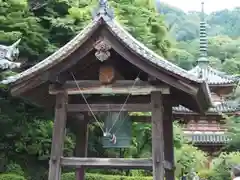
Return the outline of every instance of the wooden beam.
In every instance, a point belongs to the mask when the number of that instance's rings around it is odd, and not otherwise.
[[[150,159],[133,159],[115,158],[65,158],[65,157],[61,159],[61,164],[64,166],[70,166],[77,167],[81,166],[92,167],[107,167],[114,168],[118,167],[127,168],[131,168],[135,169],[136,168],[151,169],[152,165],[152,160]]]
[[[144,123],[150,123],[151,121],[151,116],[148,115],[144,116],[146,115],[138,116],[134,115],[130,115],[131,121],[135,122]],[[87,120],[86,121],[90,123],[91,123],[95,120],[93,119],[95,118],[91,119],[91,121]],[[75,110],[73,111],[78,113],[79,111],[74,109]],[[177,120],[173,117],[172,120],[173,121]],[[82,120],[78,120],[81,121],[85,121],[85,119],[80,119]],[[70,113],[73,114],[75,113]]]
[[[105,112],[114,111],[118,111],[123,110],[121,111],[138,112],[147,112],[151,111],[151,109],[150,104],[125,104],[123,107],[123,104],[89,104],[91,111],[96,112]],[[75,112],[85,112],[90,111],[90,110],[87,104],[68,104],[67,106],[68,112],[74,113]]]
[[[174,143],[173,128],[173,124],[172,109],[172,105],[169,103],[165,101],[164,102],[164,107],[163,124],[164,142],[164,156],[165,160],[169,162],[174,166]],[[169,170],[165,170],[165,178],[168,180],[174,180],[175,178],[174,172],[175,168],[173,168]]]
[[[138,81],[123,81],[125,80],[116,81],[115,83],[107,85],[103,85],[100,81],[91,80],[87,80],[85,81],[78,81],[76,82],[72,81],[68,81],[63,85],[63,89],[65,89],[69,95],[84,94],[121,94],[142,95],[147,95],[151,93],[153,91],[159,91],[163,94],[170,94],[170,90],[168,86],[162,85],[154,86],[149,84],[148,82]],[[62,89],[57,86],[53,84],[49,86],[49,93],[51,94],[55,94],[62,91]]]
[[[131,104],[144,103],[150,103],[150,95],[146,95],[132,96],[125,95],[107,96],[96,95],[92,95],[88,97],[86,97],[88,103],[91,104],[106,104],[110,103],[119,104],[124,104],[124,103],[128,97],[127,103]],[[86,103],[82,96],[83,95],[77,95],[73,96],[70,96],[69,99],[69,104],[84,104]]]
[[[163,98],[161,92],[152,92],[151,96],[152,116],[152,148],[153,168],[153,180],[164,180],[164,141],[163,132],[163,106]]]
[[[82,167],[80,166],[95,168],[99,168],[103,167],[108,168],[118,168],[137,169],[152,169],[152,159],[137,159],[113,158],[85,158],[67,157],[62,157],[61,160],[61,164],[62,166],[75,167]],[[168,169],[172,168],[171,164],[168,162],[163,162],[164,167],[167,169]]]
[[[56,99],[55,116],[53,131],[52,141],[51,154],[50,160],[49,173],[48,180],[60,180],[61,176],[61,163],[60,165],[61,157],[63,152],[64,144],[64,140],[66,123],[67,115],[66,111],[67,97],[68,97],[66,93],[65,92],[61,92],[56,95]]]

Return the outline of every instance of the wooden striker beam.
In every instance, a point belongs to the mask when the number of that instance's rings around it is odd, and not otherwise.
[[[49,173],[48,180],[60,180],[61,176],[61,157],[63,152],[64,142],[65,129],[66,125],[67,113],[66,105],[68,100],[68,97],[66,93],[65,92],[61,92],[56,95],[55,115],[54,125],[53,130],[52,143],[51,150],[51,154],[49,166]]]

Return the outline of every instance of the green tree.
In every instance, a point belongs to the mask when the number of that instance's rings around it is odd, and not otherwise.
[[[230,140],[227,145],[225,149],[226,150],[231,152],[236,151],[240,151],[240,138],[239,140],[240,132],[240,117],[238,116],[227,117],[227,122],[229,130],[229,136]]]
[[[29,11],[28,7],[27,0],[10,0],[8,1],[0,0],[0,42],[4,44],[10,44],[20,38],[22,39],[20,46],[21,57],[27,58],[30,63],[38,61],[44,57],[48,54],[54,49],[51,45],[48,40],[48,35],[47,30],[43,28],[39,23],[40,19],[36,17]]]

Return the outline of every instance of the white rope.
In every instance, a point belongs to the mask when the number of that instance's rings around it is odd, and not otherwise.
[[[101,125],[100,121],[97,118],[91,108],[80,87],[79,86],[73,73],[71,71],[71,74],[75,82],[75,83],[81,94],[81,95],[83,98],[91,113],[95,120],[98,124],[104,135],[106,133]],[[133,88],[134,88],[136,83],[139,79],[140,73],[141,73],[140,71],[135,79],[130,91],[128,95],[119,112],[115,122],[114,122],[112,126],[107,132],[108,133],[112,132],[111,131],[114,127],[118,121],[121,113],[123,111],[124,107],[126,104],[132,92]],[[109,117],[110,108],[108,103],[108,115]],[[118,131],[120,127],[116,130],[116,132]],[[122,120],[125,121],[126,117]],[[123,123],[122,121],[121,126]]]
[[[109,134],[119,119],[120,115],[124,108],[124,107],[126,104],[132,92],[133,88],[134,88],[136,83],[139,79],[140,73],[141,73],[140,71],[135,79],[130,91],[123,105],[122,106],[122,107],[119,112],[115,122],[114,122],[112,126],[108,132]],[[127,118],[123,119],[123,122],[125,119]]]
[[[95,120],[98,124],[103,133],[104,133],[104,131],[99,120],[97,118],[93,112],[90,106],[87,101],[87,100],[84,95],[77,82],[75,77],[73,73],[71,71],[71,74],[77,86],[77,87],[79,90],[81,94],[81,95],[83,98],[91,113]]]
[[[115,134],[112,134],[110,141],[111,143],[116,144],[117,142],[117,138]]]

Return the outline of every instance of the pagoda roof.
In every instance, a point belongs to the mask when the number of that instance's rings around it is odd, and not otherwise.
[[[38,92],[36,91],[31,92],[30,95],[26,95],[26,92],[32,89],[42,85],[50,80],[50,76],[53,76],[53,69],[58,72],[67,71],[74,63],[68,58],[75,52],[86,48],[86,44],[91,42],[91,46],[83,53],[79,56],[87,56],[85,55],[91,51],[89,49],[94,50],[94,42],[90,39],[93,35],[103,37],[110,43],[112,48],[117,51],[120,55],[140,69],[144,71],[170,86],[181,104],[198,112],[205,112],[211,105],[211,98],[209,88],[205,80],[201,79],[185,70],[175,65],[169,61],[158,55],[154,52],[138,41],[132,36],[117,22],[112,17],[106,9],[107,6],[101,6],[97,14],[89,24],[70,41],[47,58],[28,69],[20,73],[3,80],[2,83],[12,85],[12,94],[16,96],[20,96],[23,94],[26,96],[32,96]],[[131,53],[131,56],[137,56],[134,62],[126,52]],[[46,97],[48,93],[48,86],[43,86]],[[82,58],[78,56],[78,62]],[[119,50],[123,47],[123,51]],[[67,63],[64,66],[63,63]],[[44,98],[48,100],[48,97]],[[100,35],[96,34],[100,33]]]
[[[193,133],[191,134],[186,134],[186,136],[188,139],[189,140],[194,144],[216,144],[214,145],[219,144],[225,144],[229,141],[229,137],[224,133],[220,134],[214,133]]]
[[[240,111],[240,109],[239,105],[233,103],[229,103],[225,101],[226,102],[224,102],[217,104],[213,107],[209,108],[209,110],[205,113],[208,114],[217,114],[221,115],[223,113],[235,113],[239,111]],[[185,107],[181,105],[174,107],[173,108],[173,113],[178,114],[184,113],[189,114],[194,113],[194,112]]]
[[[219,71],[211,67],[207,64],[201,65],[203,64],[199,64],[192,69],[188,71],[189,73],[193,74],[198,77],[201,78],[205,79],[209,86],[222,86],[226,85],[233,86],[239,81],[239,79],[231,75],[229,75],[224,72]]]

